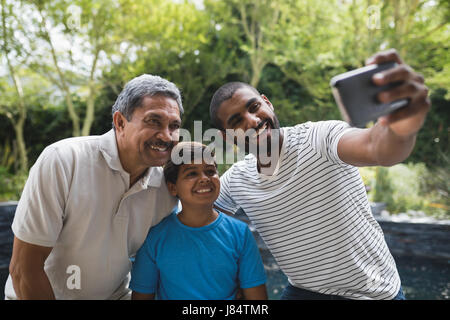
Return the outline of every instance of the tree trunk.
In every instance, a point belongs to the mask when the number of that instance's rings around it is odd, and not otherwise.
[[[38,6],[38,10],[41,18],[41,31],[44,35],[44,39],[47,41],[50,46],[53,63],[57,71],[59,77],[60,83],[56,84],[61,88],[65,95],[65,99],[70,117],[72,121],[73,127],[73,136],[80,136],[80,122],[79,117],[75,110],[72,100],[71,93],[68,85],[63,73],[58,64],[58,61],[55,49],[51,38],[46,26],[46,19],[42,12],[42,8]]]
[[[19,169],[22,173],[27,172],[28,168],[28,160],[27,156],[26,147],[23,131],[24,125],[24,121],[20,121],[22,120],[21,118],[14,126],[19,152],[20,165],[20,169]]]
[[[101,50],[97,49],[95,55],[92,67],[91,66],[89,85],[89,94],[86,107],[86,115],[83,123],[83,127],[80,135],[86,136],[90,134],[90,130],[94,121],[95,115],[95,101],[97,90],[95,85],[94,76],[99,54]]]

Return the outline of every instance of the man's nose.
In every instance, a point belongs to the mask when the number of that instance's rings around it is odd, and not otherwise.
[[[165,142],[169,143],[173,141],[172,133],[169,129],[168,127],[161,129],[158,133],[157,137],[164,142]]]
[[[246,122],[245,130],[247,130],[251,128],[256,128],[260,122],[261,120],[257,115],[253,113],[247,112],[244,116],[245,124]]]

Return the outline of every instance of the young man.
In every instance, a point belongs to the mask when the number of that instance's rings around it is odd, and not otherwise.
[[[225,211],[234,212],[240,208],[244,210],[262,237],[284,273],[288,276],[289,283],[281,299],[404,299],[396,266],[387,246],[381,229],[371,213],[363,182],[356,166],[383,165],[392,165],[404,160],[414,147],[415,137],[421,127],[430,106],[423,78],[404,65],[394,50],[376,54],[369,63],[398,62],[399,66],[375,76],[374,81],[378,86],[397,81],[405,81],[400,87],[380,93],[379,100],[387,102],[403,98],[410,99],[409,106],[381,119],[371,129],[355,129],[340,121],[309,122],[281,130],[272,105],[266,96],[260,95],[255,88],[243,83],[229,83],[223,86],[215,93],[210,106],[210,114],[217,127],[225,134],[224,129],[255,130],[256,134],[250,137],[248,146],[255,143],[258,147],[268,143],[275,132],[279,130],[279,149],[271,152],[277,155],[276,164],[262,165],[258,154],[250,154],[243,160],[233,165],[221,178],[221,192],[215,206]]]
[[[10,276],[5,287],[5,298],[12,299],[119,299],[128,297],[128,276],[131,266],[129,258],[135,254],[144,241],[150,227],[156,224],[171,212],[177,201],[169,194],[163,177],[162,166],[169,158],[173,146],[177,143],[183,108],[178,88],[172,83],[157,76],[143,75],[130,81],[119,95],[112,109],[113,117],[113,129],[101,136],[78,137],[63,140],[46,147],[32,168],[16,211],[12,227],[15,236],[10,267]]]
[[[215,162],[201,161],[197,165],[193,161],[195,156],[203,157],[206,146],[199,143],[183,142],[174,147],[173,153],[188,155],[181,163],[175,164],[171,159],[165,166],[164,173],[170,193],[178,197],[182,205],[182,211],[177,214],[174,212],[159,224],[151,229],[146,240],[136,256],[132,271],[130,286],[132,290],[132,299],[140,300],[157,298],[163,300],[220,300],[235,299],[237,291],[242,288],[244,299],[267,299],[265,284],[266,278],[261,258],[255,241],[246,224],[213,209],[213,205],[220,192],[220,182]]]

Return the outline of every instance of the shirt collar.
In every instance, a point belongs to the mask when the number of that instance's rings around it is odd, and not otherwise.
[[[149,167],[146,173],[140,180],[144,188],[147,186],[148,187],[154,187],[159,188],[161,185],[162,181],[164,178],[163,171],[162,167]]]
[[[121,164],[118,152],[118,149],[116,139],[115,131],[112,129],[107,132],[100,137],[100,150],[104,157],[109,167],[114,170],[119,171],[124,171]]]
[[[120,161],[117,144],[115,131],[112,129],[100,137],[100,151],[103,155],[106,162],[111,169],[124,173],[128,176],[130,175],[123,169]],[[144,188],[151,187],[160,187],[163,178],[163,171],[161,167],[149,167],[145,174],[137,183],[140,183]]]

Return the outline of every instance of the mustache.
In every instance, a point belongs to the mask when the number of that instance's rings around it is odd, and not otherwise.
[[[173,148],[174,146],[174,142],[165,142],[161,140],[155,140],[157,141],[148,140],[150,141],[146,141],[145,144],[147,146],[153,145],[154,146],[164,148]]]
[[[275,128],[273,123],[271,119],[266,119],[264,120],[259,123],[258,124],[256,128],[255,127],[255,131],[257,131],[261,128],[267,123],[271,128]]]

